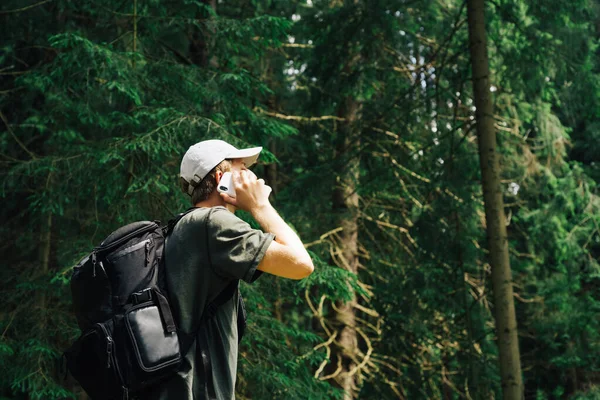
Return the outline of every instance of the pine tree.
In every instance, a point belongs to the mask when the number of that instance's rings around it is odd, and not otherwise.
[[[468,0],[467,7],[469,22],[469,44],[472,62],[472,75],[478,139],[483,191],[486,214],[487,233],[489,242],[493,286],[496,329],[503,394],[504,399],[523,399],[523,392],[517,326],[512,285],[512,277],[508,252],[508,239],[506,231],[506,219],[504,213],[503,192],[500,182],[499,164],[496,147],[496,140],[489,80],[490,74],[485,27],[484,4],[483,0]]]

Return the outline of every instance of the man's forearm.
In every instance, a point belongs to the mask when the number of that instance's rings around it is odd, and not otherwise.
[[[254,218],[265,231],[275,234],[278,243],[288,246],[296,251],[300,257],[305,257],[310,258],[302,242],[296,233],[291,228],[281,217],[277,212],[272,205],[269,204],[264,206],[256,208],[251,212]]]

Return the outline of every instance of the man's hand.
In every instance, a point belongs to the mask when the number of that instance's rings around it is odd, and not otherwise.
[[[275,234],[275,239],[269,246],[257,268],[264,272],[291,279],[301,279],[311,274],[314,270],[314,266],[310,257],[296,233],[290,228],[271,205],[268,199],[272,189],[264,183],[264,179],[258,179],[250,170],[234,171],[232,177],[232,183],[237,196],[233,199],[224,193],[220,193],[224,201],[240,209],[250,212],[254,218],[265,231]]]
[[[257,179],[256,175],[251,170],[243,170],[241,171],[233,171],[232,176],[232,183],[236,193],[235,199],[224,193],[219,193],[225,202],[233,205],[239,209],[252,213],[257,210],[271,205],[268,198],[272,190],[270,186],[266,185],[264,179]]]

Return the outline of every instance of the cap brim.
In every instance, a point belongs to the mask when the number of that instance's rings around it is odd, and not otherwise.
[[[242,159],[246,166],[249,167],[257,161],[259,155],[262,150],[262,147],[255,147],[253,148],[243,149],[237,150],[228,155],[228,158],[237,159]]]

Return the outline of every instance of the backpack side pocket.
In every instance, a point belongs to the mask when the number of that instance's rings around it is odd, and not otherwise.
[[[104,323],[95,325],[83,333],[65,353],[67,367],[72,375],[91,398],[97,398],[108,399],[121,397],[124,389],[115,353],[115,347],[112,335],[112,320]]]
[[[169,366],[178,365],[181,360],[181,355],[178,337],[176,332],[167,332],[164,327],[160,314],[159,307],[152,302],[147,302],[136,306],[128,310],[125,316],[125,322],[129,338],[131,342],[137,364],[140,369],[145,372],[159,372],[164,369],[173,370]]]

